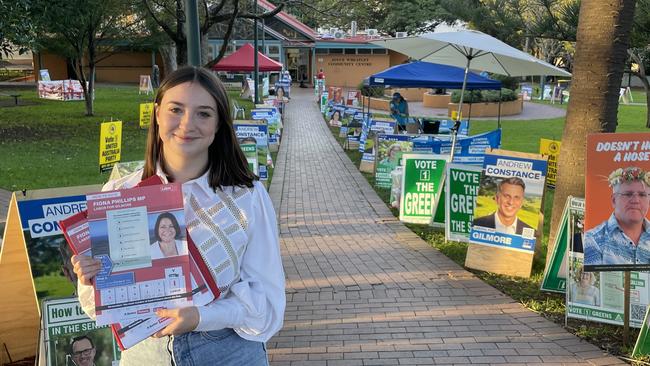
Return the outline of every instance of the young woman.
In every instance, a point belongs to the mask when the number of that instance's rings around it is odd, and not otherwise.
[[[144,169],[121,179],[107,183],[103,189],[110,190],[133,187],[142,180],[157,174],[165,182],[182,182],[188,233],[198,250],[205,243],[218,246],[222,257],[210,271],[221,292],[221,296],[208,305],[158,311],[157,316],[174,318],[173,322],[153,336],[122,353],[121,365],[268,365],[265,342],[282,327],[285,305],[284,276],[280,255],[276,217],[267,192],[256,176],[248,170],[246,159],[239,147],[233,127],[227,93],[218,79],[204,69],[189,67],[172,72],[161,85],[155,99],[155,109],[148,134]],[[100,269],[100,262],[91,258],[76,255],[72,260],[79,279],[79,297],[83,308],[90,316],[94,317],[93,279]]]

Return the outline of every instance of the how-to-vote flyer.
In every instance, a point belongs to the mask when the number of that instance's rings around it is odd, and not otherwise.
[[[95,306],[98,326],[152,316],[157,308],[178,308],[192,305],[190,269],[181,184],[164,184],[87,195],[88,221],[93,258],[101,260],[102,267],[95,279]],[[171,253],[165,244],[173,240]]]
[[[470,233],[470,242],[477,244],[533,253],[536,240],[536,231],[539,225],[547,166],[547,160],[538,155],[517,153],[500,150],[491,150],[485,157],[478,196],[474,207],[472,227]]]

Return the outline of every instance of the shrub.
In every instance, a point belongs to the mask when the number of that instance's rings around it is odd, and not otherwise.
[[[482,102],[499,103],[499,90],[476,90],[474,91],[466,91],[464,97],[463,103],[478,103]],[[513,90],[502,88],[501,91],[501,102],[513,101],[517,99],[517,94]],[[451,100],[452,103],[459,103],[460,99],[460,92],[461,91],[457,90],[452,93]]]
[[[504,75],[494,74],[490,74],[490,78],[496,80],[501,81],[502,85],[502,88],[513,90],[513,91],[518,89],[520,81],[519,78]]]
[[[466,90],[463,97],[463,103],[477,103],[482,102],[482,95],[480,90]],[[459,90],[453,90],[451,97],[451,103],[459,103],[460,99],[461,91]]]
[[[358,88],[363,96],[380,98],[384,96],[384,92],[385,88],[384,86],[370,86],[364,85],[363,81],[362,83],[359,84]]]

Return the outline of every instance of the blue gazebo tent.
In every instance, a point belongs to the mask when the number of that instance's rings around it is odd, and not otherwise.
[[[369,81],[369,86],[384,86],[414,88],[432,88],[455,89],[461,89],[462,87],[465,69],[458,67],[419,61],[394,66],[370,76]],[[501,86],[501,82],[497,80],[491,80],[469,71],[467,82],[466,89],[471,90],[487,89],[492,90],[500,90]]]
[[[415,61],[409,63],[393,66],[385,70],[370,76],[367,80],[369,86],[380,86],[410,88],[455,89],[462,89],[464,77],[465,69],[458,67],[427,62],[419,61]],[[472,72],[468,72],[467,82],[465,88],[467,90],[501,90],[501,81],[486,78]],[[498,125],[500,128],[500,109],[499,107]],[[471,103],[470,105],[470,117],[471,115]]]

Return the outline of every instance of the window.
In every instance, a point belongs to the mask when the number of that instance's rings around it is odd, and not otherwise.
[[[315,51],[316,54],[328,54],[329,52],[330,51],[326,48],[316,48]]]
[[[383,49],[372,49],[372,54],[387,54],[387,50],[382,48]]]
[[[371,54],[372,49],[360,48],[361,49],[357,49],[357,54]]]
[[[275,45],[271,45],[269,46],[268,47],[268,53],[271,54],[278,54],[280,53],[280,49],[279,46]]]
[[[344,53],[347,54],[356,54],[356,49],[344,49]]]
[[[343,54],[343,49],[339,48],[330,48],[329,51],[330,54]]]

